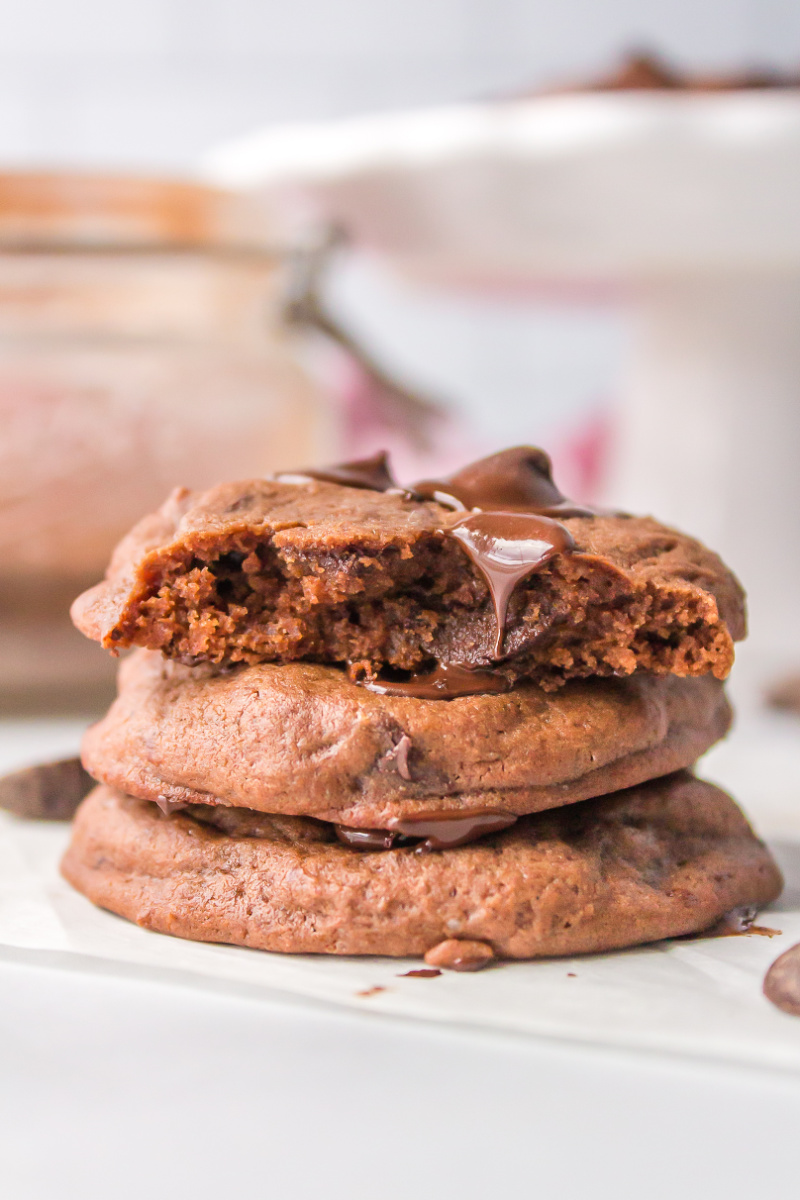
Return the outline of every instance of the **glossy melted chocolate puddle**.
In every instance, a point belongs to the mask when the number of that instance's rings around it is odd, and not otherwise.
[[[317,480],[383,492],[397,492],[419,502],[429,500],[466,515],[442,532],[458,541],[485,580],[491,596],[496,616],[495,660],[502,658],[509,601],[517,585],[559,555],[572,553],[576,548],[569,532],[557,518],[594,516],[594,510],[577,506],[563,496],[553,481],[549,457],[540,449],[519,446],[482,459],[441,480],[424,480],[404,491],[393,478],[385,452],[357,461],[277,476],[280,481],[301,483]],[[399,681],[367,678],[357,681],[369,689],[387,695],[405,695],[425,699],[452,699],[459,696],[508,691],[510,686],[501,674],[489,668],[478,670],[452,664]]]
[[[331,840],[331,833],[348,848],[369,852],[385,851],[397,848],[413,848],[420,853],[456,848],[508,828],[517,822],[516,815],[481,809],[431,812],[417,816],[390,819],[386,829],[359,828],[307,818],[299,819],[311,822],[313,836],[299,839],[317,842]],[[188,818],[235,837],[253,837],[268,836],[263,831],[263,822],[271,820],[267,814],[245,808],[204,805],[196,806],[160,797],[154,802],[168,819],[189,808]],[[231,817],[235,817],[235,826],[231,829]],[[289,816],[288,821],[298,820]]]
[[[359,683],[367,689],[382,695],[395,696],[408,696],[421,699],[452,699],[457,697],[478,694],[501,693],[509,691],[512,685],[500,672],[489,669],[475,669],[454,665],[440,664],[429,672],[409,675],[406,679],[380,677],[359,679]]]
[[[419,816],[389,819],[388,829],[358,829],[338,824],[334,826],[338,839],[347,847],[370,851],[377,851],[398,848],[417,842],[415,848],[418,853],[455,848],[508,828],[516,822],[516,815],[483,810],[470,810],[427,813]]]

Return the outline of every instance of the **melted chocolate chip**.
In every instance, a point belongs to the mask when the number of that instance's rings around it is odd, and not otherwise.
[[[795,945],[778,957],[766,973],[763,985],[763,990],[765,997],[784,1012],[800,1016],[800,945]]]
[[[403,818],[392,818],[388,824],[392,832],[406,837],[425,839],[416,849],[423,852],[448,849],[466,844],[484,836],[506,829],[515,823],[517,819],[515,815],[484,810],[448,811]]]
[[[444,506],[469,513],[444,532],[459,541],[486,580],[492,596],[497,623],[494,657],[502,657],[508,601],[517,583],[545,565],[554,555],[572,552],[575,545],[569,532],[554,517],[592,517],[593,510],[577,506],[565,498],[554,483],[550,458],[540,449],[523,446],[503,451],[476,462],[441,480],[424,480],[405,493],[409,499],[437,501]],[[508,691],[507,682],[487,671],[479,672],[460,667],[442,667],[398,684],[372,680],[358,680],[362,685],[381,694],[411,695],[419,698],[448,699],[461,695]],[[391,473],[386,452],[380,452],[367,459],[277,476],[280,481],[301,483],[316,479],[351,487],[402,492]]]
[[[736,936],[762,936],[771,937],[780,935],[782,931],[753,923],[759,911],[756,905],[743,905],[728,911],[709,928],[698,932],[682,935],[681,940],[698,940]]]
[[[422,968],[420,969],[414,969],[397,976],[400,977],[408,977],[431,978],[440,976],[442,973],[438,968]]]
[[[170,816],[174,813],[179,812],[187,808],[189,804],[181,802],[171,801],[160,795],[155,802],[165,816]]]
[[[439,943],[427,951],[423,957],[428,965],[455,971],[475,971],[487,967],[494,959],[494,951],[488,943],[475,940],[465,940],[450,938]]]
[[[460,666],[442,664],[429,672],[413,675],[406,679],[366,678],[357,681],[364,687],[381,695],[396,696],[408,696],[422,699],[449,700],[468,695],[497,694],[509,691],[512,685],[501,673],[488,669],[473,669]]]
[[[390,819],[387,829],[363,829],[337,824],[333,827],[339,841],[350,848],[366,851],[383,851],[417,842],[416,850],[422,852],[454,848],[510,827],[517,821],[516,815],[480,810],[438,812],[411,817]]]
[[[754,924],[759,909],[754,905],[746,905],[734,908],[726,913],[708,930],[696,936],[703,938],[753,935],[757,935],[770,937],[779,935],[781,931]]]
[[[535,447],[522,446],[509,449],[480,460],[441,480],[426,480],[413,485],[413,493],[423,499],[432,499],[448,507],[474,511],[517,511],[556,516],[593,516],[592,510],[577,506],[564,497],[553,481],[551,461],[545,452]]]
[[[410,782],[412,778],[409,767],[408,757],[412,746],[412,739],[404,732],[398,741],[387,754],[384,759],[393,764],[401,778]]]
[[[350,848],[367,851],[378,851],[391,849],[396,839],[396,833],[383,829],[362,829],[336,824],[334,826],[336,835],[339,841]]]
[[[303,483],[315,480],[334,483],[343,486],[384,492],[392,490],[402,491],[392,476],[386,451],[381,451],[365,459],[332,465],[316,469],[304,469],[297,472],[277,474],[276,479],[280,482]]]
[[[549,517],[519,512],[475,512],[457,522],[448,532],[459,541],[488,584],[496,613],[497,628],[494,655],[499,658],[502,654],[508,602],[515,587],[520,581],[541,568],[556,555],[570,552],[575,548],[572,536],[565,527]]]

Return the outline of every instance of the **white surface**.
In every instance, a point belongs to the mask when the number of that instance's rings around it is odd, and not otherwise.
[[[5,947],[0,951],[0,1191],[11,1200],[124,1200],[173,1194],[211,1200],[228,1191],[303,1199],[393,1200],[408,1195],[482,1200],[487,1194],[614,1198],[748,1198],[774,1189],[784,1195],[795,1174],[795,1134],[800,1113],[800,1074],[780,1070],[768,1072],[679,1056],[636,1054],[379,1015],[368,998],[356,1012],[252,987],[215,982],[167,965],[185,947],[97,913],[114,939],[132,933],[165,946],[164,965],[141,978],[140,967],[57,952],[46,955]],[[747,712],[747,703],[739,733],[708,757],[706,775],[738,784],[751,813],[774,835],[797,829],[800,739],[794,722]],[[80,722],[0,722],[1,770],[77,748]],[[735,962],[777,953],[776,939],[748,938],[708,944]],[[800,1022],[769,1012],[799,1045]],[[442,979],[396,981],[407,991],[441,985]],[[35,840],[54,834],[28,825]],[[452,979],[456,985],[482,980],[477,976]]]
[[[800,1085],[789,1077],[614,1054],[359,1016],[314,1007],[204,993],[169,982],[140,982],[124,975],[86,975],[17,964],[0,958],[0,1191],[9,1200],[139,1200],[144,1197],[216,1200],[222,1196],[273,1197],[277,1200],[484,1200],[489,1196],[611,1200],[708,1200],[790,1195],[796,1176],[796,1133],[800,1116]]]
[[[384,253],[406,269],[439,281],[624,278],[715,270],[785,270],[800,267],[800,229],[796,217],[800,193],[800,90],[699,95],[690,93],[571,94],[509,103],[480,104],[365,116],[342,121],[272,127],[219,148],[206,158],[206,172],[215,183],[256,189],[293,207],[298,197],[322,217],[344,227],[358,243]]]
[[[264,122],[295,120],[495,94],[552,80],[593,74],[611,64],[625,46],[648,44],[673,57],[681,65],[723,70],[753,60],[793,66],[800,55],[800,10],[792,0],[561,0],[557,6],[545,0],[347,0],[191,0],[29,0],[24,4],[0,0],[0,155],[3,161],[181,168],[190,167],[203,148]]]
[[[796,466],[800,441],[800,273],[748,275],[732,272],[655,282],[640,291],[632,353],[617,406],[617,438],[607,476],[613,487],[613,503],[630,512],[655,512],[663,522],[689,531],[715,549],[743,582],[747,590],[752,645],[775,657],[781,652],[800,669],[800,624],[797,620],[797,598],[800,593],[800,556],[786,551],[800,536],[800,474]]]
[[[0,967],[0,1052],[3,1064],[1,1184],[12,1200],[74,1200],[112,1195],[118,1200],[175,1194],[203,1200],[231,1192],[306,1200],[322,1197],[390,1200],[407,1196],[482,1199],[487,1195],[595,1197],[696,1197],[762,1195],[794,1178],[794,1134],[800,1112],[800,1093],[795,1083],[779,1077],[732,1073],[505,1040],[187,991],[173,984],[141,984],[125,978],[76,976],[2,963]]]

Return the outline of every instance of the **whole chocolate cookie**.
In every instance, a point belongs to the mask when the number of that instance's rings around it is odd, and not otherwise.
[[[530,958],[608,950],[705,930],[733,907],[769,903],[782,888],[779,870],[732,800],[714,786],[681,773],[642,786],[570,807],[523,818],[511,829],[456,849],[421,854],[406,848],[366,854],[328,841],[319,822],[298,820],[271,828],[263,819],[256,837],[231,836],[181,813],[166,818],[156,806],[99,786],[80,807],[62,870],[67,879],[93,902],[150,929],[187,938],[293,953],[421,955],[448,938],[485,942],[502,958]]]
[[[348,664],[372,678],[386,667],[423,672],[430,663],[479,668],[500,663],[508,680],[531,676],[552,689],[571,677],[630,674],[639,667],[658,674],[727,676],[733,660],[733,642],[745,633],[743,592],[718,557],[699,543],[648,518],[576,514],[582,510],[556,505],[555,514],[464,512],[400,491],[378,491],[301,477],[299,482],[258,480],[226,484],[198,496],[179,489],[160,511],[142,521],[116,550],[106,580],[77,599],[72,610],[76,625],[111,650],[137,645],[188,661],[236,662],[311,660]]]
[[[82,750],[85,766],[95,778],[138,798],[183,803],[216,803],[319,818],[367,828],[385,827],[391,819],[434,811],[480,808],[518,815],[557,806],[633,785],[690,765],[728,730],[731,715],[721,683],[709,676],[694,680],[639,674],[620,679],[573,681],[554,693],[525,682],[507,694],[467,696],[447,702],[375,694],[351,683],[342,669],[310,663],[261,664],[220,673],[209,667],[187,668],[148,651],[137,651],[121,665],[118,697],[107,715],[86,733]]]

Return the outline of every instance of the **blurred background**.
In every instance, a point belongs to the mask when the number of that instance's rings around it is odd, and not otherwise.
[[[64,615],[70,598],[101,573],[115,540],[172,489],[391,448],[400,477],[409,480],[520,441],[543,444],[553,455],[562,489],[578,498],[649,510],[708,539],[738,570],[751,593],[755,674],[766,679],[800,661],[794,615],[800,568],[791,552],[800,516],[800,207],[800,6],[788,0],[397,0],[140,0],[137,4],[92,0],[0,0],[0,703],[4,711],[100,710],[112,685],[113,663],[72,631]]]

